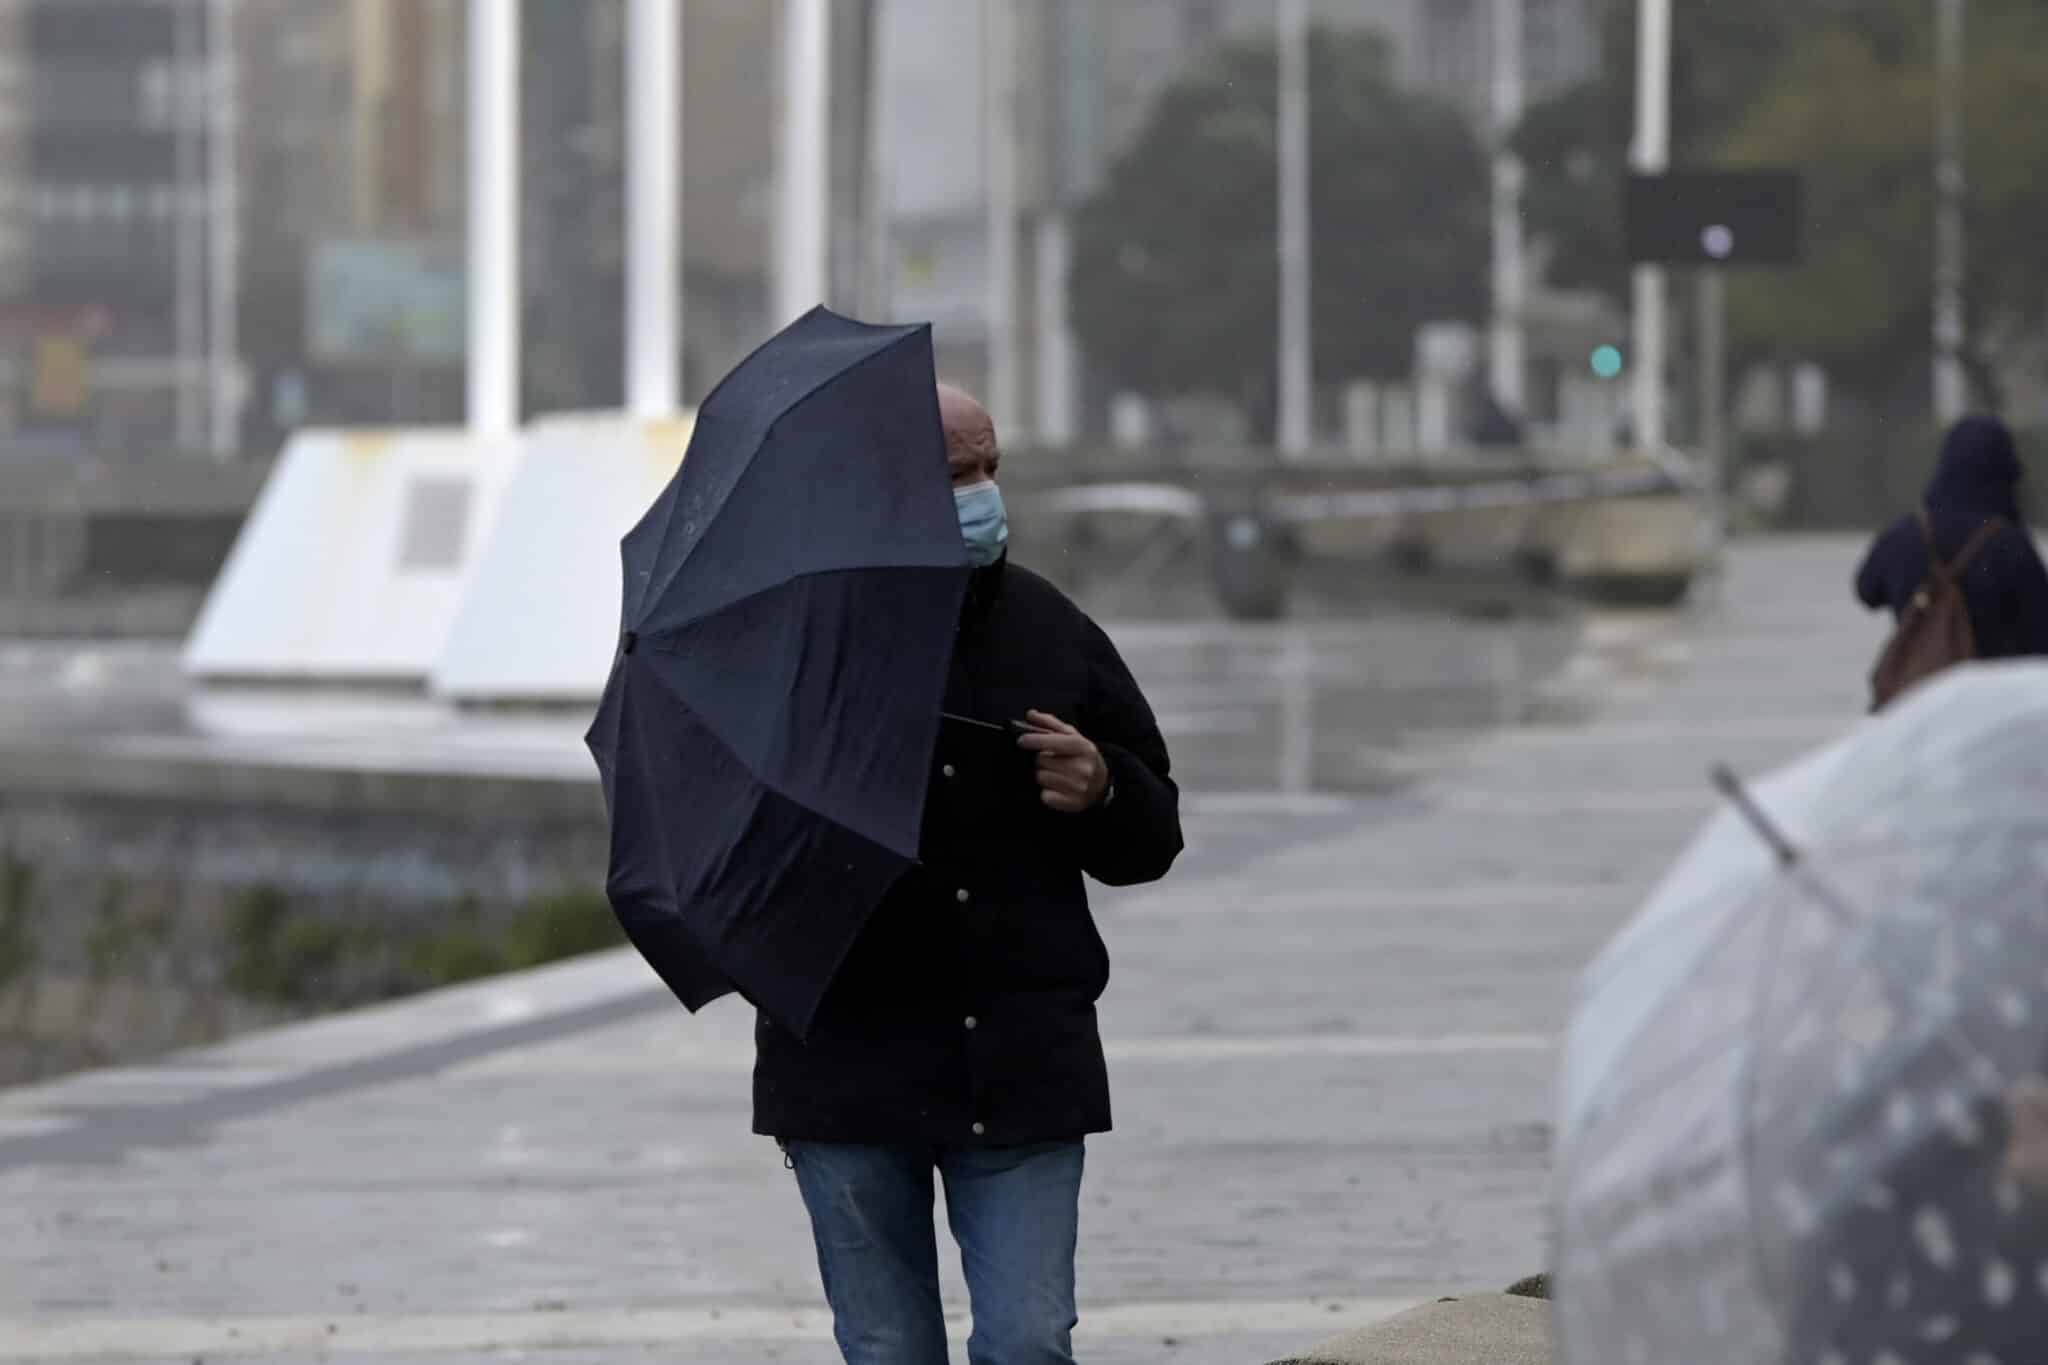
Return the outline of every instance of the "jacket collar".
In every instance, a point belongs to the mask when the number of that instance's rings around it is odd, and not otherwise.
[[[1007,551],[992,564],[975,569],[970,574],[963,609],[963,622],[976,622],[986,615],[1001,594],[1007,565]]]

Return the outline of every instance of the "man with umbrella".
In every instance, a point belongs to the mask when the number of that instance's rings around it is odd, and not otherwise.
[[[1069,1362],[1083,1138],[1110,1128],[1107,1077],[1094,1006],[1108,979],[1107,952],[1090,915],[1083,876],[1116,886],[1163,877],[1183,845],[1167,751],[1144,697],[1104,632],[1044,579],[1009,563],[996,434],[988,414],[961,390],[935,386],[928,328],[868,328],[817,310],[752,357],[705,402],[684,470],[625,544],[627,605],[620,657],[592,735],[614,823],[610,896],[630,937],[688,1006],[736,988],[758,1007],[754,1129],[781,1142],[809,1213],[840,1349],[853,1365],[945,1362],[933,1205],[936,1171],[971,1293],[975,1365]]]

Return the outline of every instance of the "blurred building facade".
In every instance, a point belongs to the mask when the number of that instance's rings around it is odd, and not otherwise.
[[[462,416],[467,0],[7,0],[0,2],[0,432],[60,430],[107,449],[166,451],[189,441],[203,396],[209,233],[231,205],[245,446],[266,450],[297,424],[456,421]],[[946,369],[986,389],[991,371],[988,55],[981,22],[993,3],[1008,15],[1015,158],[1015,270],[1008,295],[1017,354],[1015,430],[1055,440],[1106,426],[1109,395],[1091,389],[1064,322],[1065,221],[1139,129],[1160,89],[1218,43],[1271,28],[1274,0],[833,0],[832,302],[865,314],[934,320]],[[622,395],[625,0],[525,0],[522,93],[523,398],[529,411],[615,406]],[[696,397],[766,333],[772,289],[781,5],[761,0],[678,0],[684,7],[684,395]],[[1483,127],[1488,117],[1492,0],[1310,0],[1318,21],[1385,32],[1403,80],[1454,98]],[[1597,62],[1595,0],[1523,0],[1531,98],[1583,75]],[[208,171],[220,45],[233,54],[233,194],[211,193]]]
[[[275,312],[257,366],[271,371],[272,436],[297,421],[459,421],[465,197],[465,0],[242,0],[250,7],[252,92],[247,129],[265,179],[250,188],[255,203],[290,206],[259,225],[266,267],[247,307]],[[626,132],[624,124],[625,0],[526,0],[522,7],[521,162],[522,399],[526,412],[613,408],[622,400]],[[759,340],[766,318],[774,144],[776,7],[749,0],[684,0],[684,394],[696,395]]]
[[[304,421],[451,420],[460,416],[461,296],[464,191],[462,0],[242,0],[244,223],[243,342],[252,376],[251,438],[262,446]]]
[[[203,148],[206,17],[202,2],[133,5],[111,0],[18,0],[0,8],[0,317],[0,428],[26,442],[42,436],[61,446],[98,436],[118,441],[129,428],[172,429],[182,386],[186,436],[195,428],[204,374],[178,366],[181,339],[189,346],[205,289]]]
[[[0,442],[20,454],[35,436],[120,454],[196,449],[205,424],[205,316],[211,236],[217,219],[231,223],[244,446],[268,450],[301,423],[457,422],[463,412],[467,0],[0,0]],[[522,123],[523,398],[528,411],[616,406],[622,393],[625,0],[524,0]],[[696,395],[762,337],[771,257],[779,7],[756,0],[678,0],[684,7],[685,395]],[[222,196],[209,171],[223,84],[215,53],[232,65],[232,195]]]

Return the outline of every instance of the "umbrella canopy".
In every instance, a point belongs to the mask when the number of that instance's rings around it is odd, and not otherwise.
[[[2013,664],[1959,669],[1753,792],[1755,819],[1724,811],[1585,979],[1567,1042],[1557,1150],[1555,1310],[1565,1358],[1590,1365],[1768,1362],[2015,1362],[2037,1359],[2048,1329],[2048,666]]]
[[[600,772],[611,821],[609,896],[626,934],[691,1010],[733,989],[800,1036],[866,918],[914,859],[954,637],[970,569],[947,476],[929,327],[868,327],[818,308],[755,351],[704,400],[680,471],[623,542],[624,594],[619,651],[587,740]]]

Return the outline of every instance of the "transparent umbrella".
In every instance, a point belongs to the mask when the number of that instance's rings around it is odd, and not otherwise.
[[[1564,1359],[1587,1365],[1735,1365],[1739,1362],[1840,1362],[1844,1365],[2030,1365],[2048,1358],[2048,665],[2012,664],[1959,669],[1838,743],[1749,790],[1727,778],[1731,802],[1587,975],[1566,1045],[1557,1154],[1555,1315]]]

